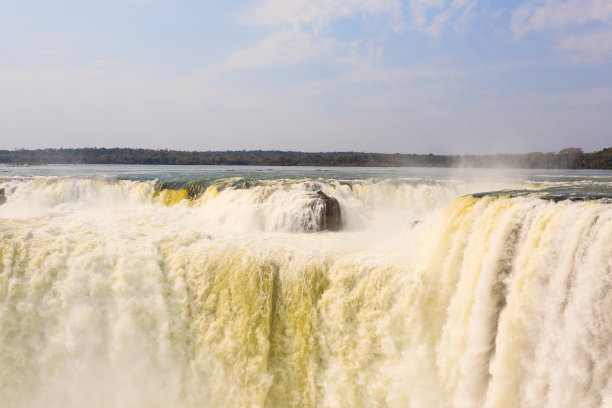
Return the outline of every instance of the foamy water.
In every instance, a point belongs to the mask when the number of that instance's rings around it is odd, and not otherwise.
[[[612,407],[612,250],[611,172],[504,172],[407,169],[359,169],[171,168],[127,166],[52,166],[36,168],[0,168],[0,188],[5,188],[8,201],[0,210],[0,407]],[[307,194],[320,190],[339,200],[345,227],[341,232],[306,233],[314,218]]]

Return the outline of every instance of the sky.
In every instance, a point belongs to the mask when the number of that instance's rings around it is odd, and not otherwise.
[[[64,147],[133,147],[190,150],[254,150],[349,151],[455,154],[546,152],[581,146],[586,152],[612,146],[612,0],[261,0],[257,1],[159,0],[6,0],[0,6],[0,149]]]

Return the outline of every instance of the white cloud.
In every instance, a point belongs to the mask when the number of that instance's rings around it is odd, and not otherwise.
[[[464,25],[468,22],[473,15],[473,11],[477,3],[477,0],[454,0],[450,1],[440,0],[412,0],[409,5],[411,16],[411,23],[412,27],[422,32],[432,35],[437,35],[449,24],[453,25],[458,29],[462,29]]]
[[[521,36],[531,31],[540,31],[548,29],[559,29],[568,27],[581,25],[591,22],[595,22],[608,23],[612,21],[612,2],[608,0],[548,0],[544,1],[529,1],[524,3],[515,10],[512,15],[511,27],[516,35]]]
[[[254,7],[247,18],[248,24],[266,26],[281,26],[289,24],[295,27],[300,27],[304,25],[311,25],[316,28],[327,25],[330,21],[342,17],[348,17],[363,13],[388,17],[399,30],[403,13],[401,1],[395,0],[262,0]]]
[[[220,70],[262,67],[272,65],[290,65],[325,58],[327,62],[344,63],[373,58],[380,54],[382,48],[368,40],[357,39],[351,40],[340,40],[331,35],[328,29],[333,21],[343,17],[372,16],[384,19],[385,23],[384,28],[390,27],[395,31],[401,31],[403,27],[403,16],[402,3],[396,0],[263,0],[250,10],[244,21],[248,25],[269,27],[277,30],[270,35],[250,47],[231,53],[224,62],[217,65]],[[374,38],[380,34],[375,32]]]
[[[512,13],[511,24],[511,29],[518,38],[532,32],[542,32],[549,31],[554,33],[557,37],[557,49],[568,51],[579,54],[599,55],[609,53],[612,49],[612,34],[611,30],[612,18],[612,1],[608,0],[531,0],[522,4]]]
[[[559,46],[560,49],[570,51],[574,51],[591,54],[608,54],[612,53],[612,30],[599,30],[583,33],[570,35],[561,40]]]
[[[212,72],[230,69],[256,68],[272,65],[290,65],[324,59],[325,61],[347,66],[351,70],[354,65],[369,66],[376,62],[382,54],[384,49],[382,43],[389,28],[396,33],[402,32],[408,27],[427,34],[436,35],[445,27],[452,24],[457,28],[471,18],[477,0],[411,0],[407,5],[398,0],[262,0],[249,10],[243,21],[246,25],[269,27],[276,30],[271,34],[250,47],[233,52],[222,62],[211,68]],[[375,17],[384,23],[379,26],[379,31],[374,30],[367,39],[341,40],[334,37],[330,29],[334,21],[341,18],[354,18],[359,16],[366,17]]]
[[[328,55],[332,56],[347,48],[347,44],[340,43],[332,38],[318,36],[311,32],[299,30],[295,28],[284,29],[277,32],[249,48],[232,53],[225,62],[224,68],[230,69],[253,68],[279,64],[293,64],[312,60],[317,58],[322,55]]]

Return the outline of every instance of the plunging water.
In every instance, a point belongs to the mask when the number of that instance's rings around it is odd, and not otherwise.
[[[422,169],[346,169],[116,166],[46,166],[23,168],[0,167],[0,188],[5,188],[7,202],[0,207],[0,407],[612,407],[612,172],[459,171]],[[339,201],[345,228],[339,232],[311,232],[312,210],[308,194],[320,190]]]

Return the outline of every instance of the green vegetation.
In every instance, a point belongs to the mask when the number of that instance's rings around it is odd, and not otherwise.
[[[181,165],[249,165],[272,166],[342,166],[453,167],[504,167],[527,168],[590,169],[612,169],[612,147],[591,153],[585,153],[579,148],[566,148],[557,153],[544,153],[476,155],[391,154],[347,152],[311,153],[284,151],[209,151],[203,152],[121,148],[83,148],[77,149],[0,150],[0,163],[19,164],[152,164]]]

